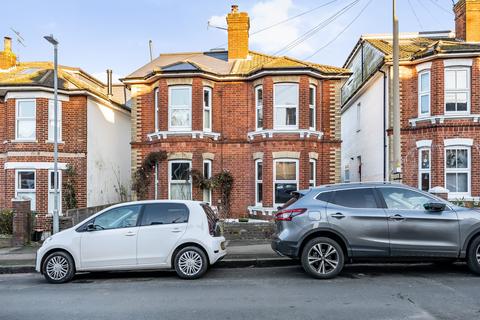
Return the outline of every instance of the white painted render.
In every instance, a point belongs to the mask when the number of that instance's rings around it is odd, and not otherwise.
[[[347,181],[354,182],[360,182],[359,166],[361,161],[361,181],[383,181],[383,170],[384,166],[383,155],[383,113],[384,103],[383,105],[384,94],[383,73],[377,72],[342,110],[341,123],[342,152],[341,163],[342,181],[346,181],[345,176],[346,167],[348,168],[350,179]],[[360,124],[357,123],[357,112],[360,103]]]
[[[129,193],[130,189],[131,180],[130,155],[130,114],[124,110],[112,108],[97,101],[89,97],[87,103],[87,206],[93,206],[111,203],[115,203],[120,201],[120,196],[118,192],[120,186],[124,186]]]

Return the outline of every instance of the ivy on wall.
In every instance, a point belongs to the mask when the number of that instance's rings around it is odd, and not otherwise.
[[[146,199],[150,182],[156,163],[163,161],[167,159],[167,152],[163,151],[159,151],[157,152],[152,152],[147,155],[143,161],[141,166],[135,171],[133,179],[133,188],[136,193],[138,199]]]
[[[74,167],[70,165],[69,164],[64,172],[64,175],[66,178],[63,183],[63,198],[66,209],[72,209],[77,208],[77,202],[75,185],[75,181],[77,174],[77,173]]]

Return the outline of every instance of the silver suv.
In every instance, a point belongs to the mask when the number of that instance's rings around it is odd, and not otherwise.
[[[309,190],[296,192],[293,197],[275,216],[277,230],[273,237],[272,247],[278,254],[294,258],[300,258],[304,270],[314,277],[321,279],[333,278],[340,273],[346,261],[355,261],[374,258],[381,260],[394,259],[451,261],[466,260],[470,269],[480,275],[480,211],[456,206],[432,195],[401,184],[379,183],[358,183],[321,186]]]

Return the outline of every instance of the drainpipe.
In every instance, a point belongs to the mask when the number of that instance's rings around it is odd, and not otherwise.
[[[387,113],[386,93],[387,85],[387,76],[386,72],[380,69],[377,70],[383,74],[383,178],[384,182],[387,181],[387,174],[386,170],[387,164],[387,144],[386,131],[387,119],[386,121]]]

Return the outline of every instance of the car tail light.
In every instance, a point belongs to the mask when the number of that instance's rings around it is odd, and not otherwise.
[[[291,221],[293,217],[295,217],[302,214],[306,212],[308,210],[305,208],[299,208],[297,209],[290,209],[282,210],[276,213],[275,218],[276,221]]]

